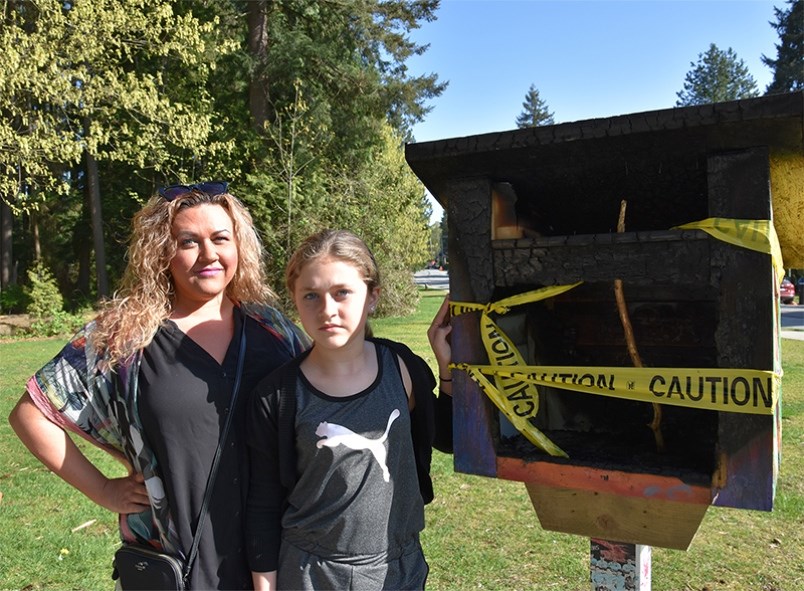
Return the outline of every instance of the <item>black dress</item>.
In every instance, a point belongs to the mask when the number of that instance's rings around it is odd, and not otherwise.
[[[234,335],[221,365],[170,320],[160,329],[151,344],[145,349],[139,376],[139,411],[145,435],[157,458],[173,519],[185,554],[189,552],[211,464],[229,407],[238,359],[240,329],[244,317],[236,311]],[[247,343],[246,355],[235,417],[223,453],[206,523],[190,580],[190,589],[250,589],[252,584],[244,550],[243,516],[248,488],[248,467],[244,436],[246,403],[249,393],[259,380],[291,358],[277,339],[251,318],[245,317]]]

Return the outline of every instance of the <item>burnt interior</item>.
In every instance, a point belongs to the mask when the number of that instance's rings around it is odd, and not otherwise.
[[[517,214],[544,236],[556,236],[616,232],[620,201],[627,200],[626,230],[666,230],[678,225],[706,218],[708,211],[706,175],[706,155],[689,149],[689,145],[672,143],[656,146],[650,137],[640,137],[636,143],[632,136],[627,144],[624,138],[609,139],[604,145],[601,140],[556,145],[538,152],[538,159],[528,162],[524,168],[511,168],[494,180],[510,183],[517,197]]]
[[[664,440],[664,450],[659,452],[650,424],[653,418],[653,404],[539,386],[540,408],[534,424],[568,454],[571,464],[598,466],[629,471],[682,474],[684,478],[708,482],[715,467],[718,420],[717,413],[668,405],[661,405],[661,430]],[[581,372],[588,367],[633,367],[611,284],[586,283],[553,299],[528,305],[518,319],[523,322],[527,342],[519,345],[528,365],[577,366]],[[644,367],[717,367],[717,353],[714,336],[718,314],[714,299],[702,299],[700,293],[694,297],[670,285],[652,288],[624,284],[627,306],[637,348]],[[498,434],[498,455],[533,460],[567,461],[548,456],[506,425],[503,418]]]
[[[597,245],[616,233],[621,201],[626,199],[625,226],[631,232],[666,231],[678,225],[708,217],[706,158],[678,143],[655,147],[646,136],[636,150],[633,138],[608,140],[605,148],[596,141],[554,146],[528,168],[509,170],[502,181],[516,196],[516,216],[527,231],[531,252],[545,252],[537,268],[549,274],[551,268],[567,269],[587,255],[595,257],[577,277],[521,273],[511,283],[512,269],[494,269],[499,279],[493,301],[544,285],[582,279],[584,284],[555,298],[527,306],[522,318],[527,336],[522,344],[531,365],[585,367],[633,367],[614,293],[614,279],[622,279],[635,345],[645,367],[716,367],[717,294],[705,281],[678,281],[678,273],[664,278],[662,260],[635,256],[639,243],[620,243],[608,255]],[[682,474],[684,478],[708,482],[715,467],[718,422],[717,413],[667,405],[661,405],[661,430],[665,449],[659,450],[650,424],[655,411],[652,404],[540,386],[540,407],[534,424],[569,455],[571,463],[632,471]],[[527,459],[546,459],[543,453],[502,421],[498,433],[498,454]],[[572,260],[550,267],[547,258],[561,259],[563,246],[579,235],[589,235],[589,246],[580,246],[565,255]],[[709,261],[700,261],[701,275],[708,276]],[[663,250],[678,248],[678,244],[667,242]],[[691,264],[683,272],[696,273]]]
[[[773,154],[802,151],[802,92],[746,100],[634,114],[406,145],[406,161],[447,212],[451,296],[455,301],[487,303],[543,287],[581,282],[580,286],[549,300],[518,307],[498,319],[530,365],[585,367],[633,367],[613,290],[614,280],[622,280],[635,343],[644,367],[773,369],[779,354],[774,328],[773,272],[767,255],[726,245],[699,230],[677,230],[676,226],[709,218],[763,220],[771,216],[769,159]],[[772,505],[778,441],[774,417],[661,406],[665,450],[659,452],[650,426],[654,405],[540,386],[541,407],[535,425],[568,454],[568,459],[549,456],[518,434],[471,381],[457,380],[465,385],[465,397],[454,407],[460,447],[456,449],[456,470],[493,476],[499,457],[680,477],[686,482],[718,486],[717,505],[768,510]],[[482,365],[486,357],[476,319],[467,316],[455,322],[453,354],[456,361]],[[627,202],[624,231],[617,228],[622,200]],[[728,482],[712,483],[715,473],[728,476]]]

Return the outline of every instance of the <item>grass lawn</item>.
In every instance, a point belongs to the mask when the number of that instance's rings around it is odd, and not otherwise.
[[[0,494],[0,589],[34,590],[111,590],[111,557],[118,542],[115,517],[92,503],[41,466],[17,440],[5,419],[23,390],[25,379],[63,346],[64,339],[0,342]],[[453,473],[451,456],[436,452],[433,468],[437,499],[427,507],[427,527],[422,537],[431,572],[427,587],[432,591],[471,589],[589,591],[589,542],[587,538],[542,530],[523,483]],[[804,341],[783,340],[783,453],[774,509],[771,513],[710,507],[688,552],[653,547],[653,591],[799,591],[804,589]],[[372,321],[375,334],[403,341],[435,365],[426,337],[426,329],[441,301],[444,292],[424,291],[418,314],[411,317]],[[108,474],[122,474],[120,467],[104,453],[80,443]]]

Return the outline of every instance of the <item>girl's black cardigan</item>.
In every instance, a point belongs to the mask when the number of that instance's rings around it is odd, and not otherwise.
[[[271,472],[279,475],[275,493],[283,499],[275,502],[267,509],[265,499],[249,498],[249,507],[246,521],[248,557],[251,570],[261,572],[275,571],[279,547],[279,525],[285,497],[295,487],[297,466],[295,440],[296,382],[300,364],[309,353],[309,349],[262,380],[253,391],[249,402],[248,421],[248,441],[252,451],[252,474],[266,467],[259,465],[268,461],[273,464]],[[425,505],[434,497],[430,469],[433,447],[445,453],[452,453],[452,397],[447,395],[434,396],[436,381],[428,364],[405,345],[395,341],[375,337],[368,339],[377,346],[386,346],[401,358],[410,373],[415,404],[411,416],[411,432],[420,490]],[[261,531],[270,521],[269,531]]]

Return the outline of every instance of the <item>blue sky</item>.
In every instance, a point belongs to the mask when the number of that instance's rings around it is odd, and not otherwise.
[[[656,1],[572,0],[442,0],[436,22],[426,23],[412,35],[417,42],[431,44],[426,54],[408,61],[413,74],[434,73],[450,83],[443,95],[431,102],[433,108],[424,121],[413,129],[417,142],[512,129],[529,86],[534,83],[558,123],[673,107],[690,66],[713,42],[722,50],[732,48],[757,82],[761,93],[770,81],[772,72],[761,62],[760,55],[776,58],[775,44],[780,39],[768,21],[775,21],[773,7],[787,7],[783,0]]]
[[[450,84],[442,95],[429,103],[434,109],[413,130],[416,141],[427,141],[513,129],[530,85],[534,84],[558,123],[604,117],[673,107],[688,71],[712,42],[724,51],[731,47],[753,76],[761,93],[771,80],[771,71],[760,61],[763,54],[775,60],[778,35],[769,22],[775,22],[774,7],[789,8],[783,0],[627,0],[442,0],[435,22],[425,23],[411,36],[415,41],[431,45],[425,55],[412,57],[408,63],[412,75],[435,73]],[[434,219],[440,219],[441,208],[435,203]]]

